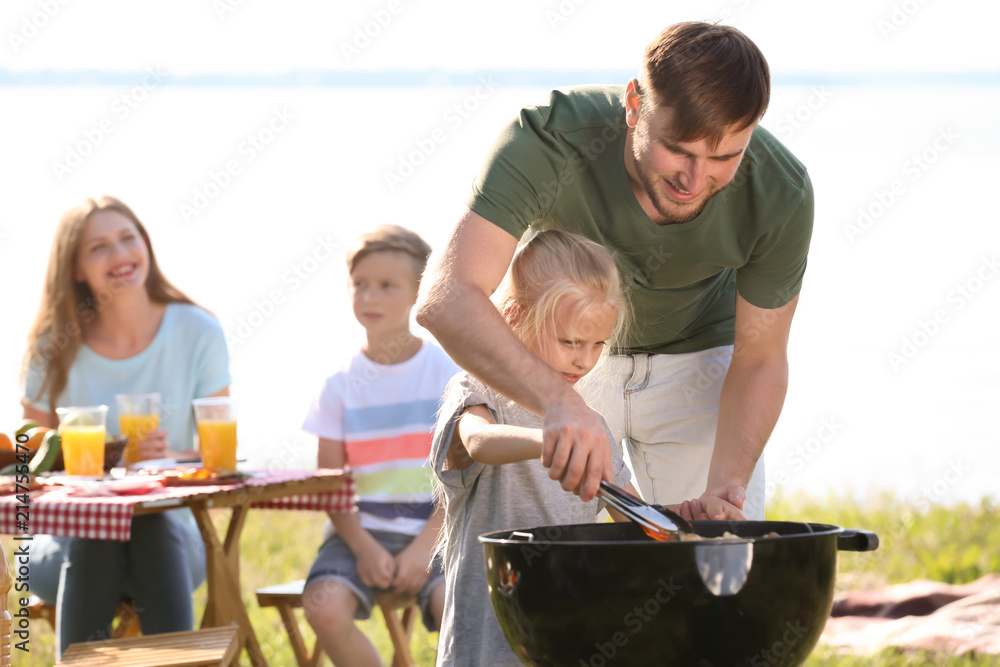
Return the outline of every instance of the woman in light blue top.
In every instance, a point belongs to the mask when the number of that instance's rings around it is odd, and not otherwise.
[[[159,269],[145,228],[127,205],[109,196],[88,200],[64,213],[56,230],[39,311],[28,338],[23,395],[24,416],[48,427],[56,427],[55,407],[108,404],[108,429],[117,429],[115,393],[161,393],[160,428],[139,445],[143,459],[177,457],[192,449],[194,428],[191,400],[203,396],[228,395],[230,380],[225,335],[218,321],[165,279]],[[107,638],[118,600],[133,597],[143,634],[190,630],[194,623],[191,593],[204,579],[204,547],[197,528],[189,512],[176,511],[133,518],[130,542],[37,536],[31,548],[30,573],[31,591],[57,608],[57,655],[72,643]]]

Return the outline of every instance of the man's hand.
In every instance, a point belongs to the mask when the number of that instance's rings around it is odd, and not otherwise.
[[[396,573],[390,588],[397,593],[415,595],[419,593],[429,577],[428,565],[432,556],[424,549],[417,547],[413,543],[401,551],[395,558]]]
[[[742,511],[745,498],[745,488],[739,485],[735,484],[708,490],[697,499],[682,502],[679,512],[683,518],[690,520],[747,520]]]
[[[798,294],[784,306],[769,310],[753,306],[737,293],[735,313],[736,332],[733,356],[721,392],[715,445],[709,470],[707,488],[692,511],[697,514],[706,514],[708,518],[746,520],[743,513],[746,488],[780,414],[788,384],[787,346],[791,322],[799,299]]]
[[[373,540],[362,552],[357,554],[357,573],[362,582],[367,586],[382,589],[388,589],[392,586],[395,575],[396,565],[395,560],[390,552]]]
[[[584,502],[592,500],[598,491],[601,480],[613,481],[611,452],[605,427],[595,412],[577,394],[572,393],[568,400],[555,404],[546,411],[543,424],[543,435],[542,464],[549,469],[550,478],[560,481],[563,489],[577,493]]]

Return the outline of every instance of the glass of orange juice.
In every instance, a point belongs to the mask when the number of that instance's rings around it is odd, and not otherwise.
[[[66,472],[69,475],[100,477],[104,475],[104,451],[108,405],[57,408],[56,412],[59,419],[59,431]]]
[[[232,396],[199,398],[192,401],[198,428],[200,450],[203,468],[215,471],[236,471],[237,432],[236,425],[236,405]]]
[[[146,393],[144,394],[119,394],[115,396],[116,400],[119,424],[121,435],[129,437],[124,454],[124,461],[127,466],[142,461],[139,446],[149,433],[159,428],[159,416],[161,397],[159,393]]]

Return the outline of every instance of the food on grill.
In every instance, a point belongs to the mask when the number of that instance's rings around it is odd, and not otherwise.
[[[745,539],[726,530],[721,536],[713,537],[706,537],[698,535],[694,533],[682,534],[680,540],[683,541],[695,541],[731,539],[738,540]],[[779,537],[779,533],[771,531],[759,537],[769,538],[772,537]]]

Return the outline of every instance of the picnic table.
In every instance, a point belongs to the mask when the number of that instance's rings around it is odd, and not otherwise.
[[[247,514],[251,509],[308,510],[342,513],[355,511],[356,501],[353,476],[340,469],[249,471],[245,479],[230,484],[158,487],[140,495],[89,495],[70,487],[48,486],[44,491],[0,496],[0,533],[13,535],[16,543],[30,540],[34,534],[126,541],[130,538],[132,517],[184,507],[189,508],[195,517],[205,544],[206,560],[207,601],[201,624],[202,629],[236,624],[239,628],[239,646],[246,649],[253,665],[267,665],[240,594],[239,540]],[[224,537],[219,537],[208,512],[214,508],[229,508],[231,513]]]

